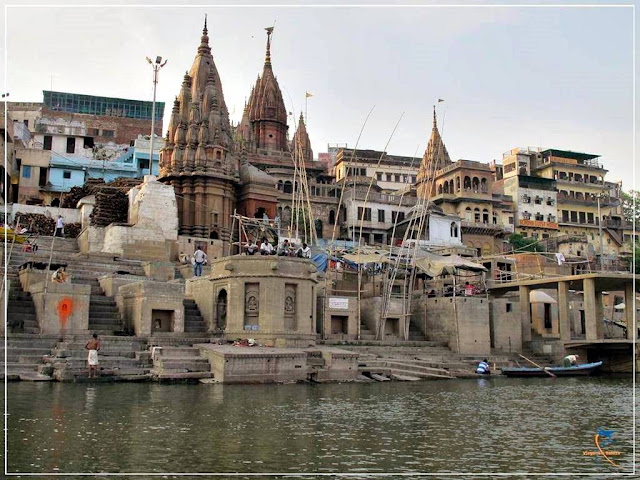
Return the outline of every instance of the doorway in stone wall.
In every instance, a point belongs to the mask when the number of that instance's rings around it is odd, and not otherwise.
[[[163,332],[173,332],[174,316],[175,312],[172,310],[157,310],[153,309],[151,316],[152,322],[151,329],[152,333]]]

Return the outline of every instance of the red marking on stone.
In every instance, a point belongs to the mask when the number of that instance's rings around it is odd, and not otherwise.
[[[73,311],[73,303],[72,299],[68,297],[65,297],[58,302],[57,307],[59,317],[59,321],[62,328],[65,328],[67,322],[69,317]]]

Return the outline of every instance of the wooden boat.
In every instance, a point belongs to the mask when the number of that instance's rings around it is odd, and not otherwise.
[[[569,367],[564,367],[558,366],[541,368],[531,367],[509,367],[501,369],[502,374],[511,377],[552,377],[544,371],[546,370],[552,373],[556,376],[584,376],[592,374],[602,366],[603,362],[599,360],[599,362],[577,365]]]

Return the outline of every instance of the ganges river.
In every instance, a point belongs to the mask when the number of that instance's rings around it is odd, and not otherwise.
[[[594,473],[605,479],[613,474],[631,471],[633,450],[632,427],[633,417],[632,378],[595,377],[556,379],[484,379],[361,384],[225,385],[171,385],[151,383],[8,383],[8,471],[15,473],[127,472],[150,473],[205,472],[272,473],[352,473],[367,479],[367,473],[506,473],[513,472]],[[599,428],[601,447],[608,457],[600,456],[594,438]]]

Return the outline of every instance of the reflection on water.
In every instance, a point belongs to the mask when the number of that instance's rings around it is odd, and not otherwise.
[[[389,472],[591,472],[605,475],[621,471],[582,452],[595,451],[594,434],[598,426],[614,431],[614,441],[608,448],[622,453],[615,461],[630,471],[632,448],[632,402],[631,379],[590,378],[586,379],[491,379],[402,383],[259,386],[120,384],[13,383],[8,385],[9,421],[8,463],[10,472]]]

